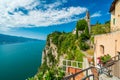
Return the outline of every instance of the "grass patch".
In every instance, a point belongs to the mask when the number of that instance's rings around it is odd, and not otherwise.
[[[85,52],[92,56],[94,56],[94,50],[93,49],[89,49]]]

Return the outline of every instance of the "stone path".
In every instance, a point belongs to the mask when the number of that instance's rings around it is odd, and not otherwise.
[[[109,77],[104,74],[103,74],[99,76],[99,80],[120,80],[120,79],[114,76],[113,77]]]

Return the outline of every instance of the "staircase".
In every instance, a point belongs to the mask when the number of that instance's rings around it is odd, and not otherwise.
[[[98,79],[99,75],[99,74],[96,68],[92,68],[91,70],[94,76],[95,76],[94,79],[95,80],[100,80]]]
[[[81,71],[71,75],[64,77],[63,80],[76,80],[76,76],[82,73],[86,74],[85,75],[84,78],[78,80],[120,80],[120,54],[116,56],[110,59],[112,60],[108,61],[106,65],[102,66],[103,67],[98,70],[96,67],[92,66],[88,68],[81,70]],[[109,73],[113,75],[110,77],[110,76],[105,74],[103,69],[108,69],[108,73],[107,71],[108,75]],[[101,74],[99,71],[99,70],[103,70]],[[91,72],[93,73],[89,73],[89,70],[93,71]]]

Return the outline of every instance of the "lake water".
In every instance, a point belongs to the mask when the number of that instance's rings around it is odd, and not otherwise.
[[[27,42],[25,43],[10,44],[4,45],[0,45],[0,80],[24,80],[35,75],[36,74],[41,63],[41,59],[42,51],[45,45],[45,42]]]

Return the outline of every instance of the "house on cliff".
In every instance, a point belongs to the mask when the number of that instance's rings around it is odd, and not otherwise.
[[[94,37],[94,41],[95,49],[94,55],[95,59],[95,64],[97,64],[97,58],[104,55],[109,54],[113,57],[113,56],[117,55],[120,51],[120,0],[114,0],[110,8],[111,18],[110,26],[111,32],[110,33],[97,35]]]
[[[100,62],[98,61],[100,60],[96,59],[100,57],[108,54],[112,57],[113,57],[119,54],[120,52],[120,0],[114,0],[110,8],[111,17],[110,26],[111,32],[106,34],[96,35],[94,38],[94,57],[95,65],[96,65]],[[118,65],[114,66],[112,72],[113,70],[114,75],[115,75],[120,78],[120,62],[118,62]]]

